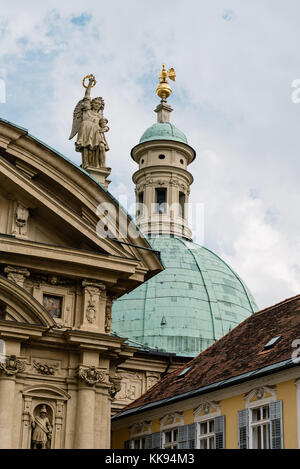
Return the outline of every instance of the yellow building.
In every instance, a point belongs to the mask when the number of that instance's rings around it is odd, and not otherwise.
[[[300,322],[300,295],[254,314],[186,365],[167,376],[146,393],[112,418],[112,447],[116,449],[126,448],[231,449],[278,449],[282,448],[291,449],[300,448],[300,370],[299,366]]]

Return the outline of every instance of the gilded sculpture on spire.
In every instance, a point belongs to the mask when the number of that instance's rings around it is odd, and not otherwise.
[[[90,96],[91,90],[96,84],[96,78],[92,75],[88,75],[82,79],[82,86],[86,89],[84,98],[79,101],[76,106],[73,113],[73,124],[71,133],[69,139],[72,139],[77,133],[77,140],[75,144],[75,150],[82,153],[82,165],[83,169],[92,168],[106,168],[106,153],[109,149],[106,139],[105,134],[110,128],[107,126],[108,120],[103,117],[104,101],[102,97],[97,97],[92,100]],[[88,79],[88,85],[84,84]]]
[[[175,82],[176,74],[174,68],[169,68],[171,69],[167,70],[165,65],[163,65],[163,67],[159,74],[159,84],[156,89],[156,93],[161,99],[161,100],[165,102],[167,98],[171,95],[172,91],[172,90],[168,82],[168,78]]]

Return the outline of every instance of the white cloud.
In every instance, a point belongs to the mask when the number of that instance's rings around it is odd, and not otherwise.
[[[6,80],[7,104],[0,104],[1,116],[29,128],[30,132],[79,163],[79,155],[74,152],[74,143],[68,141],[74,107],[83,94],[81,79],[85,74],[94,73],[99,81],[93,92],[104,97],[110,129],[107,139],[111,148],[107,161],[112,169],[110,190],[117,195],[129,190],[133,199],[131,176],[137,167],[130,157],[130,151],[146,128],[156,120],[153,110],[157,103],[154,91],[157,83],[157,74],[162,62],[175,67],[178,76],[170,102],[174,108],[171,120],[188,135],[189,142],[197,149],[198,157],[191,167],[195,180],[192,190],[192,201],[205,203],[205,245],[224,255],[249,285],[262,307],[299,291],[299,244],[300,220],[297,216],[300,199],[298,176],[300,168],[299,155],[299,140],[300,106],[291,102],[293,80],[300,77],[298,44],[300,37],[298,22],[300,4],[295,0],[289,0],[289,11],[280,0],[259,0],[248,2],[215,0],[211,2],[195,0],[182,1],[171,0],[144,2],[136,0],[106,2],[93,0],[66,2],[53,0],[25,2],[16,0],[5,5],[0,24],[0,71]],[[90,15],[83,25],[73,23],[72,19],[83,14]],[[257,199],[249,199],[249,193],[257,194]]]

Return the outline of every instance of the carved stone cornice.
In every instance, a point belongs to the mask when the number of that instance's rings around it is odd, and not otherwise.
[[[17,359],[15,355],[11,355],[2,362],[0,362],[0,370],[1,370],[8,376],[15,376],[17,373],[22,372],[25,370],[25,363]]]

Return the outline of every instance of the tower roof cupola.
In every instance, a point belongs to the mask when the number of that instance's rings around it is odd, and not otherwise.
[[[157,122],[147,129],[142,136],[138,144],[132,150],[131,155],[135,162],[139,164],[139,169],[133,174],[133,181],[136,186],[136,220],[143,232],[148,235],[174,235],[191,240],[192,233],[188,225],[188,203],[190,191],[190,186],[193,182],[193,178],[186,168],[195,158],[196,154],[194,149],[189,146],[185,134],[170,122],[170,115],[173,110],[166,100],[172,91],[168,82],[168,78],[175,80],[175,72],[173,68],[166,70],[164,65],[159,77],[159,83],[156,90],[157,95],[161,98],[161,102],[156,108]]]

